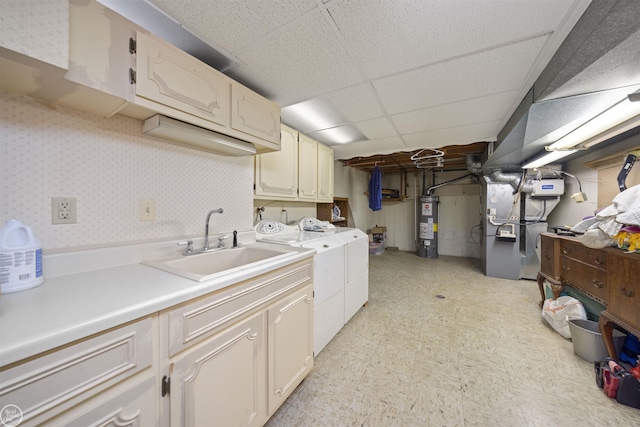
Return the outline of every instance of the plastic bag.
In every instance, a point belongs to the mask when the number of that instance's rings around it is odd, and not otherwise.
[[[581,319],[586,320],[586,312],[582,303],[575,298],[568,296],[562,296],[556,299],[548,299],[544,301],[542,312],[542,316],[553,329],[566,338],[571,338],[569,326],[569,320],[576,319]]]

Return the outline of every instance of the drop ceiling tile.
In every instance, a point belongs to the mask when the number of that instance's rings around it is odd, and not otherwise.
[[[339,30],[363,69],[370,78],[385,76],[404,70],[467,54],[511,41],[522,40],[531,36],[551,32],[561,23],[565,15],[575,4],[574,0],[514,0],[418,1],[402,1],[349,0],[329,4],[328,9]]]
[[[283,107],[339,88],[353,85],[362,81],[359,71],[345,50],[342,43],[322,14],[318,12],[309,14],[284,31],[275,33],[271,37],[262,39],[237,55],[247,66],[239,68],[234,72],[246,79],[258,81],[274,95],[271,99]]]
[[[493,93],[511,90],[526,90],[536,76],[528,76],[529,71],[547,40],[546,36],[476,54],[395,75],[390,77],[374,81],[373,84],[386,110],[391,114],[482,96]]]
[[[515,105],[513,105],[514,92],[505,92],[487,96],[405,113],[392,116],[392,119],[398,130],[402,135],[439,129],[449,128],[462,125],[498,120],[508,117]]]
[[[270,0],[220,0],[216,1],[208,0],[149,0],[159,8],[172,17],[182,23],[188,23],[188,29],[206,41],[215,46],[219,46],[232,53],[310,11],[316,7],[316,0],[300,0],[292,1]]]
[[[398,151],[404,151],[407,149],[401,138],[397,137],[391,137],[377,140],[373,140],[333,146],[335,159],[347,159],[356,156],[367,156],[375,154],[389,154]]]
[[[369,120],[355,123],[355,125],[360,131],[366,137],[371,140],[376,139],[385,138],[397,135],[397,132],[392,123],[385,117],[378,118]]]
[[[411,149],[424,148],[439,148],[450,145],[464,145],[476,142],[491,141],[495,141],[500,121],[493,121],[491,122],[479,123],[451,128],[445,129],[440,129],[426,132],[422,132],[409,135],[402,135],[407,147]]]
[[[338,90],[325,95],[326,98],[346,117],[351,121],[356,122],[383,116],[384,112],[381,107],[376,97],[370,84],[366,83],[362,83],[354,86]]]

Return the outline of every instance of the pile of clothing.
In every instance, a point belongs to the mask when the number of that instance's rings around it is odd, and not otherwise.
[[[618,194],[613,200],[612,204],[597,212],[595,216],[584,220],[574,226],[571,231],[583,235],[579,238],[585,246],[596,248],[600,248],[608,246],[617,246],[630,252],[640,252],[640,185],[636,185]]]

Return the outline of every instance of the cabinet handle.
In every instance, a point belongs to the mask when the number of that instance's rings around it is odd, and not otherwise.
[[[568,255],[566,254],[570,254],[571,251],[569,250],[571,249],[563,248],[563,254]]]
[[[133,425],[135,420],[138,418],[141,413],[140,409],[137,410],[137,411],[132,414],[128,416],[124,416],[120,414],[113,420],[113,424],[118,427],[124,427]]]
[[[602,289],[604,287],[604,283],[602,282],[598,282],[594,279],[593,278],[592,283],[596,288]]]
[[[595,264],[602,265],[604,263],[604,259],[603,258],[595,257],[594,260]]]
[[[623,287],[620,289],[624,296],[631,297],[632,297],[635,295],[635,291],[630,289],[628,290],[627,288]]]
[[[562,268],[564,271],[570,271],[570,267],[563,265]]]

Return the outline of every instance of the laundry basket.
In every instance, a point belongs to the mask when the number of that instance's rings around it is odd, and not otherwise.
[[[592,362],[603,360],[609,356],[597,322],[589,320],[577,319],[573,319],[569,321],[569,327],[574,348],[574,353],[583,359]],[[615,349],[617,354],[622,346],[626,335],[619,331],[613,329],[613,338]]]

